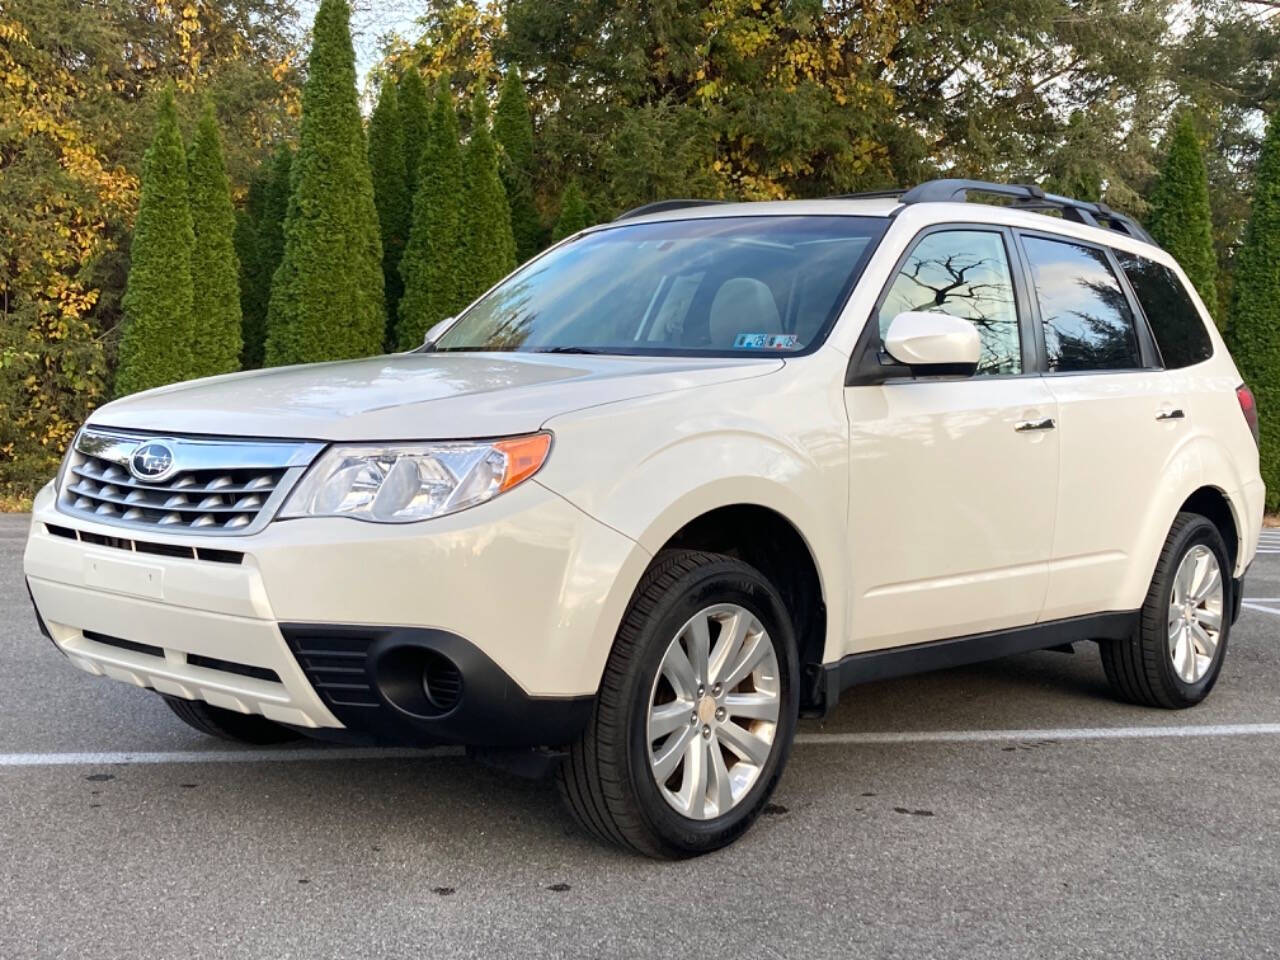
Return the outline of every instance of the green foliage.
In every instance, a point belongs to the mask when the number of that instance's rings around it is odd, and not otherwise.
[[[291,172],[293,153],[288,145],[280,145],[265,164],[255,184],[258,188],[258,199],[251,185],[247,213],[252,222],[253,236],[241,240],[241,245],[253,249],[250,257],[241,254],[242,326],[242,367],[255,370],[263,365],[268,311],[274,274],[283,257],[284,242],[283,227],[291,190]]]
[[[265,364],[272,365],[339,359],[378,353],[382,350],[385,325],[381,244],[366,145],[355,86],[355,70],[347,0],[321,0],[316,16],[307,79],[303,92],[300,143],[291,174],[292,189],[284,225],[284,254],[273,280],[268,312]]]
[[[524,86],[518,71],[513,68],[505,74],[495,112],[493,126],[494,137],[501,149],[500,171],[511,212],[512,229],[515,240],[517,262],[524,262],[538,252],[544,241],[544,231],[534,197],[535,151],[534,129]]]
[[[123,304],[125,319],[115,383],[116,395],[124,395],[188,379],[196,373],[192,349],[193,325],[192,253],[195,241],[188,195],[187,163],[172,89],[162,95],[153,138],[144,158],[140,204],[131,247],[131,263]]]
[[[457,115],[447,84],[442,82],[437,89],[421,169],[422,174],[414,198],[410,238],[400,265],[405,291],[400,304],[397,340],[400,349],[410,349],[421,344],[426,330],[465,305],[460,292],[460,281],[465,265],[462,240],[463,166]]]
[[[483,94],[477,94],[473,101],[470,137],[464,155],[464,193],[462,225],[464,268],[460,274],[459,298],[462,304],[468,303],[512,270],[517,263],[510,208],[499,174],[497,153],[489,123],[487,102]]]
[[[1280,115],[1272,116],[1258,164],[1252,209],[1238,257],[1228,331],[1233,357],[1257,400],[1261,437],[1261,473],[1267,487],[1267,510],[1280,510]]]
[[[560,212],[553,231],[552,238],[553,242],[557,242],[591,225],[590,212],[584,195],[576,178],[570,181],[561,199]]]
[[[242,344],[240,294],[238,277],[239,267],[234,240],[236,221],[222,151],[221,140],[212,101],[206,100],[188,158],[190,210],[195,241],[191,256],[191,274],[193,291],[191,357],[190,376],[209,376],[239,370]]]
[[[416,191],[422,154],[427,147],[431,120],[431,107],[428,101],[428,95],[421,76],[415,68],[411,67],[403,73],[398,82],[398,103],[402,120],[406,167],[411,191]]]
[[[411,195],[406,163],[404,132],[395,83],[383,82],[369,125],[369,155],[374,194],[381,234],[385,299],[388,319],[386,342],[394,343],[394,324],[403,290],[399,267],[411,224]]]
[[[1150,194],[1151,211],[1148,228],[1155,240],[1177,259],[1210,311],[1218,315],[1219,307],[1217,282],[1218,264],[1213,242],[1213,229],[1206,169],[1193,120],[1188,113],[1183,113],[1173,129],[1159,178]]]
[[[254,274],[257,268],[258,250],[258,233],[263,217],[268,185],[269,163],[264,163],[253,177],[247,189],[244,207],[236,209],[233,244],[240,270],[239,277],[240,302],[242,323],[241,334],[242,346],[241,363],[250,351],[249,339],[251,330],[256,327],[259,360],[261,351],[261,332],[265,323],[265,298],[263,298],[261,313],[257,313],[256,292],[253,286]]]

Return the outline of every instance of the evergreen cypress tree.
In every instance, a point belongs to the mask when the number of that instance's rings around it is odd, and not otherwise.
[[[253,280],[259,256],[258,234],[263,217],[270,174],[270,157],[259,166],[248,186],[245,207],[236,210],[233,243],[239,267],[239,282],[242,326],[241,330],[242,346],[241,360],[249,349],[244,335],[250,324],[250,316],[254,308]]]
[[[242,341],[240,294],[238,276],[239,266],[234,245],[235,217],[213,103],[206,98],[188,158],[190,208],[195,240],[191,258],[191,274],[193,284],[192,376],[209,376],[239,370]]]
[[[505,74],[496,108],[493,126],[494,136],[502,150],[500,171],[511,212],[512,229],[515,240],[517,262],[524,262],[538,252],[543,243],[543,229],[534,198],[533,186],[534,164],[534,130],[524,85],[517,70],[513,67]]]
[[[387,343],[394,343],[395,320],[403,290],[399,267],[411,224],[411,196],[406,166],[404,132],[395,83],[384,82],[369,124],[369,153],[375,201],[381,230],[385,299],[388,318]]]
[[[1250,215],[1241,249],[1237,256],[1228,336],[1235,361],[1257,400],[1261,438],[1261,474],[1267,485],[1267,510],[1274,511],[1280,508],[1280,114],[1272,116],[1259,160]]]
[[[553,242],[557,242],[591,225],[590,212],[584,195],[576,178],[570,180],[562,195],[560,213],[555,224],[552,237]]]
[[[447,83],[442,82],[437,90],[421,165],[421,177],[414,196],[412,228],[400,268],[404,286],[397,327],[397,343],[400,349],[411,349],[421,344],[426,330],[466,304],[460,298],[459,283],[464,264],[461,233],[463,169],[457,114]]]
[[[1150,199],[1152,208],[1149,226],[1152,236],[1177,259],[1210,311],[1218,311],[1217,273],[1218,265],[1213,243],[1212,217],[1209,199],[1207,172],[1193,121],[1189,113],[1182,113],[1171,134],[1166,157]]]
[[[432,109],[423,80],[415,67],[410,66],[398,80],[398,101],[404,133],[405,158],[410,194],[416,193],[419,174],[419,166],[423,152],[427,147],[432,114]]]
[[[459,297],[464,306],[512,270],[516,264],[515,242],[512,230],[511,213],[499,174],[497,152],[489,125],[487,103],[482,92],[473,99],[471,132],[464,156],[465,188],[462,226],[464,266]]]
[[[291,194],[284,225],[284,254],[272,284],[268,313],[265,362],[270,365],[328,360],[375,354],[382,350],[385,327],[381,241],[356,86],[354,56],[349,27],[349,8],[346,0],[321,0],[316,16],[307,77],[303,92],[299,150],[293,162]]]
[[[290,181],[293,153],[291,147],[281,144],[267,163],[262,186],[261,211],[257,217],[253,242],[253,260],[246,265],[242,259],[242,335],[243,339],[242,366],[246,369],[256,369],[263,365],[266,333],[266,320],[274,275],[283,257],[283,226],[291,190]],[[254,208],[250,193],[250,212]]]
[[[153,138],[144,156],[138,214],[131,244],[131,263],[123,300],[124,320],[115,385],[116,395],[121,396],[187,379],[192,375],[192,314],[193,294],[191,261],[194,238],[188,194],[187,163],[172,88],[163,91]]]

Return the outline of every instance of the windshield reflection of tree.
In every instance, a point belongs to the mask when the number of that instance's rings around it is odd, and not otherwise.
[[[1133,325],[1127,300],[1119,287],[1110,281],[1080,277],[1075,283],[1095,302],[1089,306],[1065,311],[1045,319],[1046,345],[1052,369],[1064,371],[1086,369],[1121,369],[1137,365],[1137,351],[1132,332]]]
[[[1013,292],[1004,262],[996,258],[956,253],[943,257],[924,258],[913,256],[900,275],[917,285],[926,296],[906,309],[915,310],[943,309],[948,313],[969,320],[979,331],[981,350],[978,371],[985,373],[1017,372],[1021,361]]]

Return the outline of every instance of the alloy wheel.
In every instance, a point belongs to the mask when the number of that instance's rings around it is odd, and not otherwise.
[[[772,753],[782,702],[779,664],[771,637],[758,618],[747,609],[735,604],[718,604],[698,612],[683,625],[667,648],[651,692],[646,737],[652,774],[666,802],[684,817],[706,821],[723,815],[742,801],[756,783]]]
[[[1176,675],[1185,683],[1195,683],[1204,677],[1213,662],[1221,636],[1224,611],[1224,584],[1218,560],[1213,551],[1203,544],[1197,544],[1185,554],[1174,577],[1168,612],[1168,649]]]

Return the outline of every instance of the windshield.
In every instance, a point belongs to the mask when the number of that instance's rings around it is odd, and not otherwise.
[[[530,263],[475,304],[435,343],[436,350],[590,352],[626,354],[697,355],[793,354],[817,346],[826,335],[887,223],[883,218],[835,216],[753,216],[621,225],[585,235]]]

